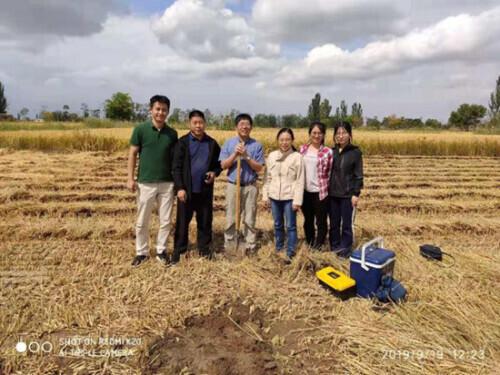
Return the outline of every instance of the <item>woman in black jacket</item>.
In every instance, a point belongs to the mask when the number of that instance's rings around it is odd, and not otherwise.
[[[358,203],[360,194],[363,187],[363,169],[362,154],[359,148],[351,143],[352,139],[352,129],[350,124],[346,122],[342,122],[334,127],[334,137],[335,145],[333,157],[332,171],[330,175],[330,180],[328,193],[329,199],[330,233],[329,232],[331,250],[341,257],[349,257],[352,250],[354,232],[353,225],[356,207]]]

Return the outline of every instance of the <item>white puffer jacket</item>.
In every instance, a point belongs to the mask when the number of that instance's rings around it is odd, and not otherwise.
[[[266,161],[266,170],[264,178],[263,195],[263,200],[266,201],[270,198],[276,200],[293,200],[293,204],[300,206],[302,205],[304,190],[305,178],[304,165],[302,155],[298,152],[291,150],[283,154],[280,150],[276,150],[270,153]]]

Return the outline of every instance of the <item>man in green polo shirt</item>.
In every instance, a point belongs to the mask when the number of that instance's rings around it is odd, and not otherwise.
[[[174,198],[174,187],[171,168],[174,147],[178,139],[177,132],[165,123],[169,112],[170,102],[166,96],[156,95],[150,99],[150,109],[151,119],[135,127],[132,134],[128,162],[128,176],[127,187],[133,192],[138,191],[138,213],[136,225],[136,255],[131,265],[137,267],[149,258],[148,240],[149,236],[149,223],[155,204],[158,208],[160,226],[156,246],[156,259],[166,266],[169,262],[166,250],[166,246],[171,227],[171,217]],[[135,182],[134,175],[138,154],[139,159],[138,178]]]

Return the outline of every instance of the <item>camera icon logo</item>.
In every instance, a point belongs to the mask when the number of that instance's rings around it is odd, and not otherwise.
[[[21,339],[17,343],[15,347],[16,351],[20,354],[28,353],[37,354],[50,354],[53,350],[53,345],[51,342],[47,341],[44,342],[32,341],[27,342]]]
[[[27,343],[21,340],[16,345],[16,351],[19,353],[25,353],[27,349]]]

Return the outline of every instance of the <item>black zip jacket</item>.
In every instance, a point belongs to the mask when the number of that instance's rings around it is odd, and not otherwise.
[[[338,145],[333,149],[333,160],[328,192],[329,196],[341,198],[350,198],[353,196],[359,196],[363,187],[363,166],[361,150],[356,146],[348,143],[340,153]]]
[[[187,194],[187,199],[191,199],[192,190],[191,167],[191,161],[189,149],[189,133],[180,138],[176,144],[174,151],[172,166],[172,171],[174,183],[174,187],[176,191],[185,190]],[[209,142],[209,153],[207,157],[209,161],[208,168],[208,172],[215,172],[215,176],[219,176],[222,170],[219,160],[220,148],[217,142],[212,138],[206,134],[205,135]],[[208,193],[213,194],[214,184],[203,184],[203,188],[201,193]]]

